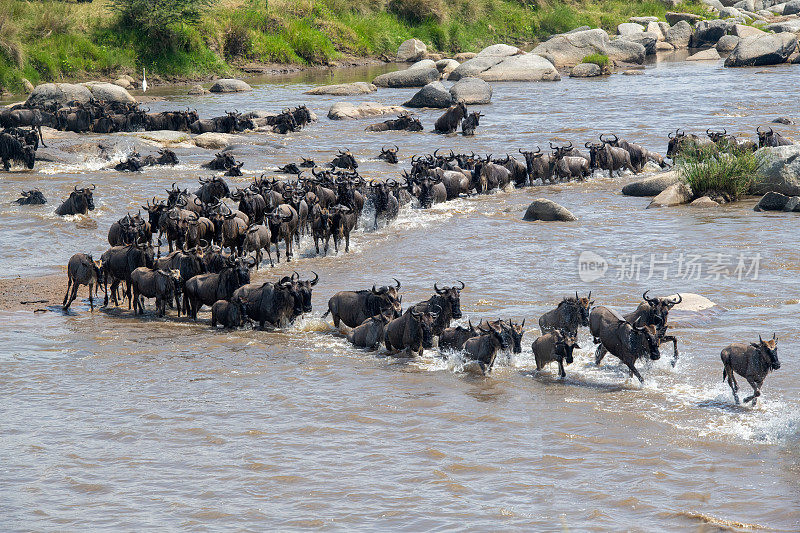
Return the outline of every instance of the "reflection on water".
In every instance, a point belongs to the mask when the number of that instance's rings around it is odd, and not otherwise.
[[[672,529],[693,527],[798,529],[798,386],[791,369],[797,365],[800,255],[791,239],[797,219],[752,212],[752,202],[706,211],[689,208],[643,210],[649,200],[620,196],[620,180],[597,179],[591,182],[535,188],[455,201],[427,211],[407,210],[388,228],[354,234],[352,253],[315,258],[311,240],[302,241],[297,262],[253,275],[266,280],[290,271],[318,272],[322,280],[314,292],[314,312],[286,332],[211,331],[205,322],[132,319],[127,312],[90,313],[84,301],[71,314],[2,312],[0,334],[4,422],[3,529],[264,529],[338,528],[355,529],[556,529]],[[795,111],[785,106],[795,95],[794,67],[776,67],[768,77],[749,69],[732,71],[713,65],[664,63],[640,76],[615,76],[599,81],[573,80],[544,84],[497,84],[476,138],[401,133],[365,134],[366,121],[333,122],[325,118],[327,108],[340,98],[300,94],[313,84],[368,79],[374,73],[312,73],[256,85],[252,93],[187,97],[163,91],[170,99],[149,104],[153,111],[190,105],[206,117],[231,109],[278,109],[306,102],[321,118],[319,123],[293,135],[242,135],[236,149],[247,175],[230,181],[243,187],[251,176],[306,157],[327,162],[339,147],[354,151],[366,178],[396,177],[414,155],[438,148],[499,155],[561,138],[583,143],[608,130],[664,152],[667,131],[725,126],[729,132],[753,134],[756,125]],[[0,202],[1,245],[0,276],[9,277],[58,273],[74,251],[103,252],[110,223],[177,182],[191,189],[214,151],[178,145],[179,167],[127,175],[103,169],[99,161],[43,163],[36,172],[3,174],[0,196],[9,199],[21,189],[39,185],[51,203],[26,209]],[[527,318],[523,354],[500,358],[492,377],[475,376],[456,353],[410,360],[354,350],[319,317],[333,292],[384,283],[394,276],[402,281],[405,305],[430,297],[433,283],[467,283],[461,299],[465,317]],[[681,356],[675,369],[665,359],[640,365],[647,382],[641,387],[611,356],[596,368],[588,331],[580,333],[581,348],[563,381],[555,378],[555,366],[537,374],[530,347],[538,317],[567,294],[591,290],[598,303],[625,310],[635,307],[647,287],[656,293],[697,292],[720,304],[720,310],[700,317],[674,315]],[[774,331],[779,335],[782,369],[768,377],[758,407],[732,407],[730,391],[721,379],[720,348],[735,340],[750,341]],[[762,253],[758,279],[649,277],[646,263],[639,279],[621,279],[616,264],[633,255]],[[97,183],[96,208],[88,217],[55,218],[53,208],[78,183]],[[522,211],[534,197],[550,197],[577,215],[576,223],[521,223]],[[588,249],[612,264],[605,276],[589,284],[579,281],[576,258]],[[414,90],[383,90],[346,101],[406,101]],[[399,144],[402,164],[395,168],[375,159],[381,144]],[[106,137],[88,135],[54,143],[56,150]],[[419,112],[428,131],[440,111]]]

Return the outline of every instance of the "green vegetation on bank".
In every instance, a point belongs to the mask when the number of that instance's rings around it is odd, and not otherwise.
[[[763,156],[745,148],[730,146],[723,151],[712,145],[690,150],[684,151],[678,159],[678,168],[682,176],[690,186],[695,197],[709,196],[713,198],[721,197],[728,201],[735,201],[749,194],[755,185],[759,175],[759,170],[764,164]]]
[[[663,19],[667,8],[660,1],[582,0],[564,2],[543,0],[96,0],[90,3],[72,3],[48,0],[0,0],[0,90],[20,92],[23,77],[35,84],[40,82],[137,73],[143,66],[158,76],[187,78],[235,72],[236,67],[251,62],[269,63],[328,64],[344,55],[377,57],[383,54],[393,55],[401,42],[413,36],[422,40],[433,50],[448,54],[475,50],[498,41],[524,46],[583,25],[611,30],[631,16],[655,15]],[[679,6],[676,10],[704,13],[701,5],[694,3]]]

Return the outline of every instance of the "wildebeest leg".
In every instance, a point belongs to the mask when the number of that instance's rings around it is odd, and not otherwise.
[[[734,372],[731,366],[726,365],[724,369],[723,377],[727,377],[727,381],[732,391],[736,404],[739,405],[740,401],[738,395],[738,384],[735,378]]]
[[[291,243],[292,239],[291,235],[287,235],[285,239],[286,253],[287,262],[290,262],[293,254],[292,253]]]
[[[756,379],[747,378],[748,383],[750,384],[754,391],[753,395],[744,398],[743,402],[746,403],[752,401],[752,406],[756,406],[757,398],[761,395],[760,390],[761,383],[755,380]]]
[[[626,362],[626,367],[627,365],[629,369],[631,374],[636,376],[642,385],[644,383],[644,379],[643,378],[639,372],[634,366],[634,362],[630,362],[630,363]]]
[[[89,285],[89,297],[90,307],[93,312],[94,307],[93,300],[93,288],[94,286],[95,296],[96,294],[96,285],[90,284]]]
[[[268,257],[270,264],[271,267],[274,267],[274,264],[271,255],[271,246],[269,243],[266,248]]]
[[[670,366],[675,367],[678,359],[677,338],[671,335],[669,336],[665,336],[661,339],[661,343],[672,341],[673,343],[674,352],[673,359]]]
[[[563,363],[563,359],[558,359],[559,374],[560,378],[564,378],[567,376],[566,375]]]
[[[334,313],[333,312],[332,316],[335,328],[339,329],[340,318],[338,314]]]
[[[69,307],[67,303],[69,294],[70,294],[70,290],[72,285],[72,279],[68,277],[68,286],[62,304],[65,310]]]
[[[606,348],[601,344],[603,343],[598,343],[598,347],[596,348],[595,357],[595,363],[596,365],[600,365],[603,359],[607,352]],[[597,342],[597,339],[595,339],[595,342]]]
[[[132,303],[131,296],[132,298],[132,285],[131,283],[126,281],[124,296],[125,298],[125,295],[128,299],[129,306],[129,310],[131,309]]]
[[[345,244],[346,244],[345,248],[345,252],[348,253],[349,253],[349,244],[350,236],[349,232],[345,234]]]

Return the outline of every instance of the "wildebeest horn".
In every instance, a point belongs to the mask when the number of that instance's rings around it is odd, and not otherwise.
[[[759,342],[762,343],[763,343],[763,340],[761,335],[759,335]]]
[[[550,147],[552,150],[556,150],[557,148],[558,147],[554,146],[552,142],[549,142]]]
[[[313,271],[312,270],[312,274],[314,274],[314,279],[310,281],[311,286],[315,286],[318,282],[319,281],[319,277],[317,273]]]
[[[670,139],[674,138],[674,136],[676,135],[671,132],[668,133],[668,138]]]
[[[677,295],[677,300],[673,302],[675,303],[672,305],[676,305],[681,303],[682,301],[682,297],[679,292]]]
[[[394,145],[394,151],[397,152],[399,151],[399,147],[396,145]],[[451,152],[452,154],[452,151]]]
[[[461,286],[459,290],[464,290],[465,286],[465,285],[462,281],[458,280],[458,284],[459,282]]]
[[[564,146],[565,151],[569,151],[572,150],[573,146],[573,144],[570,140],[569,145],[570,146]]]
[[[578,293],[577,289],[575,293],[576,297],[576,300],[579,300],[580,299]]]
[[[711,134],[710,129],[707,129],[706,132],[707,135],[710,135]]]
[[[438,294],[442,294],[446,292],[446,290],[442,290],[438,289],[437,283],[434,284],[434,289],[437,293]]]
[[[396,288],[399,289],[401,288],[401,284],[400,281],[395,278],[392,279],[396,282]]]
[[[761,133],[760,130],[761,126],[758,126],[756,130],[757,133]]]
[[[77,192],[78,190],[77,186],[78,185],[74,186],[74,191]]]
[[[591,143],[589,142],[585,142],[584,146],[588,149],[592,148],[591,147]]]

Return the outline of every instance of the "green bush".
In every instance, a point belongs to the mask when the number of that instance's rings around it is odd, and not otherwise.
[[[609,56],[597,53],[596,53],[585,56],[582,60],[582,63],[590,63],[595,64],[601,67],[608,67],[610,63]]]
[[[174,46],[175,27],[182,24],[195,25],[199,22],[202,14],[211,4],[213,0],[110,0],[110,9],[118,13],[120,26],[130,29],[134,29],[153,41],[153,47]]]
[[[689,184],[695,197],[708,196],[715,198],[721,198],[727,201],[735,201],[748,194],[759,179],[758,172],[765,162],[764,157],[749,150],[737,147],[730,147],[725,151],[720,150],[714,144],[684,151],[676,157],[679,171],[684,180]]]

